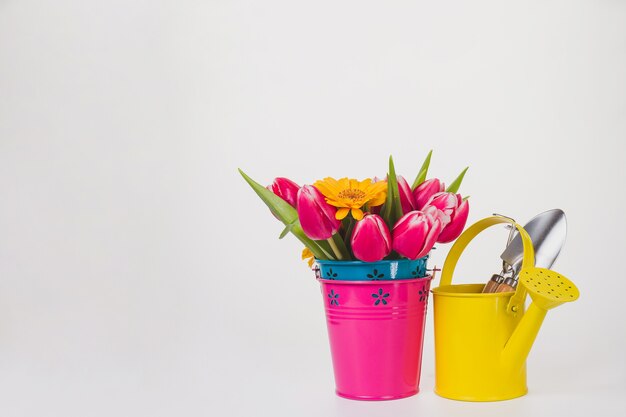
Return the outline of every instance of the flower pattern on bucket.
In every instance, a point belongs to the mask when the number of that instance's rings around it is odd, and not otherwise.
[[[328,295],[330,305],[334,305],[339,306],[339,302],[338,297],[339,299],[339,294],[335,293],[334,289],[333,291],[332,289]]]
[[[382,288],[380,288],[377,293],[373,293],[371,296],[375,298],[374,305],[378,306],[381,302],[384,306],[385,305],[389,304],[387,298],[391,295],[387,292],[384,292]]]

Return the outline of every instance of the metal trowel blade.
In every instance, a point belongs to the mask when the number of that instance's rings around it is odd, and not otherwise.
[[[524,228],[530,236],[532,241],[535,253],[535,266],[543,268],[551,268],[558,256],[565,242],[567,233],[567,225],[565,213],[559,209],[551,209],[536,216],[527,223]],[[511,266],[516,276],[519,271],[523,257],[523,244],[517,231],[510,243],[501,255],[501,259],[507,264]]]

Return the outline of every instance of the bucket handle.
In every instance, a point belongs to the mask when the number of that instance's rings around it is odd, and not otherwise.
[[[521,271],[534,267],[534,250],[531,238],[523,227],[518,224],[511,219],[501,216],[492,216],[480,220],[465,230],[455,242],[445,260],[440,281],[440,286],[450,285],[452,281],[452,277],[457,263],[462,253],[469,243],[482,231],[494,225],[507,223],[513,225],[518,231],[521,237],[523,248],[523,257]],[[522,285],[518,285],[514,294],[511,298],[507,307],[508,312],[515,315],[523,309],[523,304],[526,297],[526,291]]]

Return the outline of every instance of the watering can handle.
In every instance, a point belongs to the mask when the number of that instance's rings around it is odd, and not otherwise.
[[[457,263],[462,253],[469,243],[482,231],[493,225],[507,223],[515,226],[519,233],[523,244],[523,251],[522,270],[534,267],[534,250],[531,238],[522,226],[507,218],[500,216],[491,216],[477,222],[465,230],[459,237],[451,248],[443,266],[440,282],[440,286],[450,285],[452,281],[452,277]],[[510,300],[507,309],[508,312],[515,314],[522,309],[526,296],[526,292],[522,285],[518,285],[515,294]]]

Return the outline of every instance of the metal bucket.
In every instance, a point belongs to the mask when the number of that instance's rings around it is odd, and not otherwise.
[[[323,296],[336,385],[336,393],[342,397],[361,400],[388,400],[406,397],[416,394],[419,388],[424,329],[431,277],[391,281],[346,281],[319,279]]]
[[[375,262],[349,261],[339,261],[317,260],[316,262],[319,267],[319,273],[318,278],[330,280],[359,281],[378,281],[402,279],[411,279],[425,277],[427,273],[426,268],[429,255],[423,257],[415,260],[406,259],[394,260],[383,260]]]

